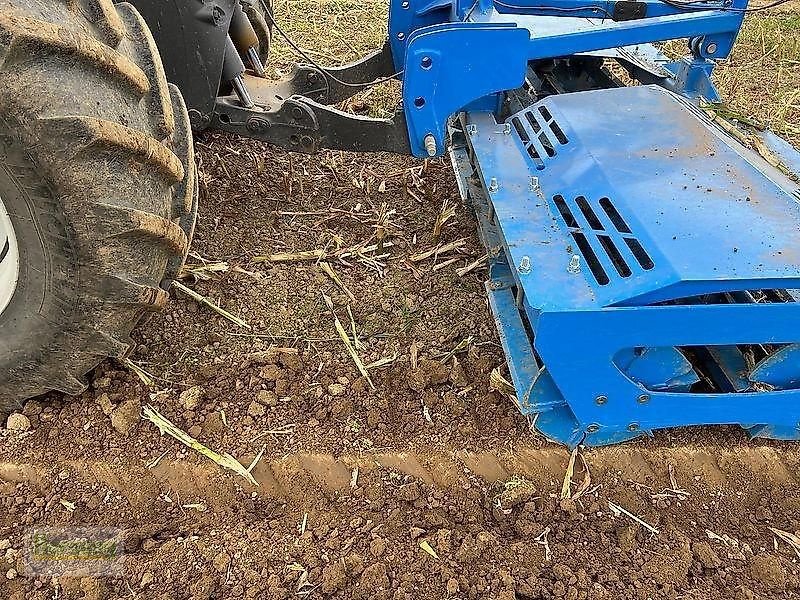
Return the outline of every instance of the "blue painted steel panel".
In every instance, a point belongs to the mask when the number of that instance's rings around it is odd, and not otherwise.
[[[484,186],[496,236],[508,266],[503,277],[504,297],[495,292],[492,305],[500,329],[516,329],[515,342],[505,348],[520,398],[534,388],[547,394],[543,405],[521,406],[524,413],[537,413],[537,429],[566,443],[608,444],[647,434],[657,428],[706,423],[750,424],[752,434],[800,438],[800,389],[774,390],[760,388],[728,393],[702,393],[689,391],[698,379],[674,348],[713,346],[716,353],[743,344],[768,345],[800,343],[800,302],[703,303],[695,299],[675,304],[652,304],[702,294],[720,294],[731,290],[800,288],[800,262],[796,257],[800,212],[793,182],[715,127],[702,113],[674,94],[657,87],[637,87],[552,96],[498,124],[487,112],[464,115],[475,166]],[[530,324],[529,341],[540,358],[544,385],[537,388],[530,366],[519,376],[519,326],[522,316]],[[653,362],[625,363],[619,356],[641,347]],[[518,288],[516,302],[509,302],[508,287]],[[642,116],[660,114],[659,120]]]
[[[541,315],[535,334],[535,347],[579,422],[601,424],[599,431],[587,435],[587,444],[606,444],[605,436],[635,425],[635,431],[646,432],[658,428],[708,423],[720,424],[765,423],[790,428],[800,425],[800,389],[739,393],[678,393],[649,391],[635,384],[611,364],[612,357],[622,349],[634,346],[698,346],[718,344],[783,343],[800,338],[800,307],[795,304],[703,305],[612,308],[590,311],[547,312]],[[608,403],[597,405],[594,399],[600,394],[608,396]],[[650,396],[645,404],[637,400],[644,392]]]
[[[654,85],[585,92],[551,97],[540,103],[552,116],[569,142],[557,143],[537,108],[530,109],[542,130],[548,132],[553,157],[535,135],[527,118],[520,118],[545,167],[540,173],[540,188],[552,214],[565,234],[561,248],[574,244],[570,232],[582,232],[612,285],[599,283],[594,277],[588,280],[600,304],[644,304],[718,291],[780,287],[800,287],[800,260],[790,260],[797,255],[796,235],[800,228],[800,206],[793,194],[794,188],[769,167],[742,160],[739,145],[715,127],[705,116],[675,95]],[[610,241],[632,273],[623,276],[602,244]],[[555,197],[561,197],[577,227],[570,227],[553,205]],[[611,221],[610,209],[624,219],[626,233]],[[526,153],[529,171],[536,172],[537,162]],[[641,264],[642,251],[651,259],[652,268]],[[591,118],[586,117],[585,106],[592,106]]]

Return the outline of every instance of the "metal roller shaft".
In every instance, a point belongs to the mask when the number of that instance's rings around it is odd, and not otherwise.
[[[239,54],[249,62],[254,72],[260,77],[266,77],[265,69],[259,54],[259,41],[256,33],[249,19],[242,9],[241,4],[236,2],[235,7],[230,26],[229,35],[233,42]]]

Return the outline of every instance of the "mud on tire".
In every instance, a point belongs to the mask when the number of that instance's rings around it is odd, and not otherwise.
[[[83,376],[106,356],[123,357],[131,347],[130,332],[145,312],[161,308],[169,297],[165,290],[185,259],[196,216],[196,173],[186,108],[177,89],[167,84],[154,41],[139,13],[130,4],[114,4],[109,0],[0,0],[0,197],[10,217],[19,250],[19,281],[8,306],[0,315],[0,410],[12,409],[25,399],[54,389],[76,395],[87,387]]]

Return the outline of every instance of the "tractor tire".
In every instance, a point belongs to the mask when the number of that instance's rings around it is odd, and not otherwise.
[[[26,399],[53,390],[76,395],[87,388],[84,376],[105,357],[124,358],[132,347],[131,330],[145,313],[162,308],[168,299],[168,289],[185,259],[197,214],[197,179],[187,110],[176,87],[168,85],[153,37],[135,7],[125,3],[115,5],[109,0],[0,0],[0,242],[2,246],[3,218],[17,255],[17,277],[0,277],[0,411],[14,410]]]
[[[273,5],[272,0],[240,0],[244,12],[250,21],[254,29],[259,41],[259,55],[264,65],[268,64],[269,55],[272,37],[272,28],[273,22],[272,15]]]

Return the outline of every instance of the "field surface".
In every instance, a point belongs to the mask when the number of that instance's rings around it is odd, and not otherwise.
[[[196,142],[201,178],[201,216],[190,260],[195,272],[181,283],[242,320],[238,325],[177,289],[165,313],[154,315],[134,333],[138,346],[128,363],[106,362],[92,374],[90,391],[72,400],[56,394],[26,404],[31,430],[0,432],[0,599],[277,599],[281,598],[396,599],[767,599],[800,598],[800,502],[800,444],[749,441],[737,427],[661,432],[655,439],[577,453],[566,485],[570,453],[536,435],[508,398],[490,383],[492,370],[506,368],[484,293],[485,268],[458,272],[482,256],[474,218],[460,201],[448,161],[325,152],[310,158],[222,135],[203,135]],[[800,140],[800,6],[794,3],[749,17],[735,52],[716,75],[731,113],[769,126],[797,144]],[[276,5],[279,22],[319,62],[349,61],[382,42],[386,7],[380,2],[290,0]],[[24,567],[25,536],[35,527],[118,527],[125,557],[108,576],[73,578],[29,574]],[[252,472],[232,472],[166,434],[140,415],[148,406],[209,448],[235,457]],[[348,111],[379,115],[389,110],[397,89],[367,91],[347,103]],[[284,71],[292,55],[277,40],[273,70]],[[362,377],[336,325],[337,319],[370,377]]]

